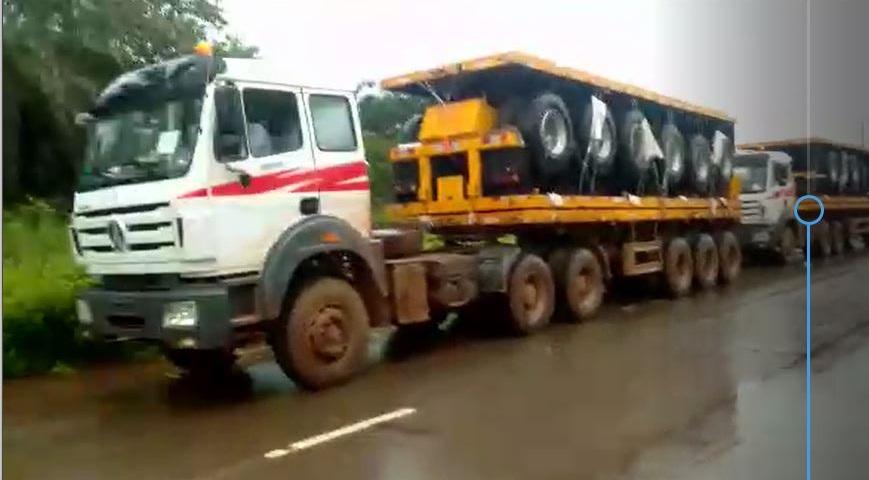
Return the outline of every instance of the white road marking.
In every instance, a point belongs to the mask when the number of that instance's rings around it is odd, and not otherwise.
[[[264,454],[264,457],[270,459],[278,458],[286,455],[290,453],[290,451],[285,449],[275,449]]]
[[[263,454],[266,459],[274,459],[282,457],[288,454],[310,448],[317,445],[370,428],[377,425],[395,420],[416,413],[416,409],[412,408],[403,408],[364,420],[333,430],[291,443],[287,449],[276,449]]]

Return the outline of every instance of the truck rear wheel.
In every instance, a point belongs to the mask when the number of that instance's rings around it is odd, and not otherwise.
[[[719,276],[722,283],[727,284],[733,283],[737,279],[741,272],[742,260],[742,253],[736,235],[729,231],[726,231],[719,234],[716,242],[718,246],[719,260]]]
[[[514,333],[526,335],[539,331],[550,323],[554,311],[555,301],[555,287],[552,273],[546,262],[536,255],[526,254],[519,259],[513,268],[509,279],[507,296],[508,300],[509,325]]]
[[[566,264],[560,273],[556,283],[563,293],[563,298],[567,307],[565,318],[570,321],[581,321],[592,317],[601,307],[605,290],[602,268],[596,256],[589,250],[585,248],[580,248],[566,252],[568,256],[562,259]]]
[[[817,224],[817,239],[814,246],[816,246],[818,250],[817,254],[822,258],[826,258],[830,256],[832,252],[832,246],[831,231],[829,223],[826,221],[822,221]]]
[[[845,251],[846,246],[845,237],[845,228],[841,221],[833,221],[831,224],[831,253],[834,255],[842,255]]]
[[[676,237],[671,240],[666,247],[664,263],[664,274],[668,293],[672,296],[677,298],[685,295],[689,293],[691,288],[694,269],[693,261],[690,247],[687,241],[681,237]]]
[[[705,290],[713,288],[717,283],[719,275],[719,257],[716,245],[712,237],[707,234],[702,234],[698,236],[693,254],[695,282],[700,289]]]
[[[369,318],[363,301],[358,292],[346,281],[334,278],[320,278],[306,285],[298,294],[277,326],[276,338],[273,344],[276,361],[288,377],[305,389],[316,390],[343,383],[363,369],[366,360],[369,323]]]

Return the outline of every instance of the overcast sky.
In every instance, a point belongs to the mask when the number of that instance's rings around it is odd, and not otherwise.
[[[352,84],[364,79],[380,79],[467,58],[518,49],[568,65],[724,111],[737,118],[737,142],[804,137],[811,121],[811,134],[853,143],[861,142],[861,122],[869,122],[869,27],[869,0],[812,0],[808,16],[806,0],[544,0],[506,2],[489,0],[440,0],[431,2],[395,0],[221,0],[231,29],[247,42],[260,47],[261,57],[286,60],[337,82]],[[807,19],[810,18],[811,68],[807,62]]]

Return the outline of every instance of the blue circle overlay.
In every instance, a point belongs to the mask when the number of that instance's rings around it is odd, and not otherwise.
[[[793,208],[793,212],[795,217],[798,222],[806,226],[811,226],[816,224],[820,222],[824,216],[825,208],[823,202],[817,197],[813,195],[804,195],[796,200]],[[800,203],[805,200],[812,200],[816,202],[820,207],[820,212],[817,218],[813,220],[809,221],[805,220],[801,218],[798,212],[798,208]]]

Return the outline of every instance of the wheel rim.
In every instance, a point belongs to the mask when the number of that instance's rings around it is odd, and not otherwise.
[[[540,278],[536,275],[528,275],[522,284],[520,291],[520,302],[521,314],[524,320],[530,325],[536,325],[541,319],[544,306],[544,287]]]
[[[568,139],[568,127],[564,117],[559,111],[549,109],[545,112],[541,120],[540,132],[542,141],[544,148],[548,154],[556,156],[562,154],[567,147]]]
[[[335,306],[327,306],[322,308],[316,313],[308,324],[306,334],[310,348],[321,360],[330,363],[341,359],[349,348],[349,339],[345,329],[346,317],[342,309]]]

